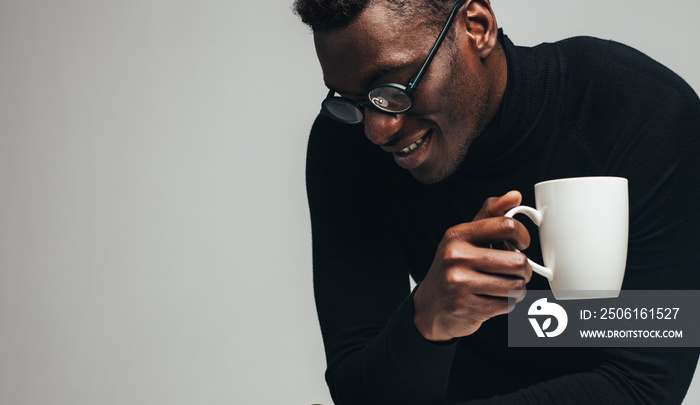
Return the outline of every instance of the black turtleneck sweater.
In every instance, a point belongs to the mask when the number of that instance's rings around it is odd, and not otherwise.
[[[526,205],[534,206],[534,183],[550,179],[594,175],[622,176],[629,180],[630,210],[630,238],[624,289],[700,289],[700,102],[693,90],[671,71],[631,48],[613,42],[587,38],[576,38],[530,48],[516,47],[501,34],[508,65],[508,81],[500,114],[473,143],[461,168],[447,180],[435,185],[421,185],[394,163],[392,156],[366,140],[362,126],[342,125],[320,115],[310,134],[307,162],[307,187],[312,223],[315,298],[327,356],[326,378],[336,405],[468,403],[541,404],[680,404],[697,364],[699,349],[678,348],[508,348],[505,315],[488,320],[475,334],[441,345],[425,340],[414,327],[409,275],[419,282],[425,277],[445,229],[472,219],[486,198],[519,189]],[[527,223],[533,240],[527,256],[542,262],[537,231]],[[549,289],[546,279],[535,275],[527,288]]]

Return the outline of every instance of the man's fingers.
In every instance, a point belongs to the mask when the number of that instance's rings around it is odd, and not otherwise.
[[[510,312],[526,295],[526,286],[532,271],[528,271],[522,271],[522,277],[515,277],[476,272],[465,272],[469,280],[453,286],[458,297],[451,306],[453,315],[467,314],[471,317],[484,321],[489,318]]]
[[[445,234],[445,238],[448,242],[459,241],[467,242],[476,246],[488,246],[493,243],[506,242],[511,246],[515,247],[520,250],[526,249],[530,243],[530,236],[524,225],[517,220],[506,217],[497,217],[495,218],[488,218],[468,223],[460,224],[449,229]]]
[[[511,252],[477,248],[479,256],[477,259],[474,255],[465,255],[449,260],[450,267],[446,273],[446,281],[452,285],[468,285],[476,292],[489,295],[506,296],[502,291],[523,289],[532,277],[532,270],[524,254],[517,252]]]

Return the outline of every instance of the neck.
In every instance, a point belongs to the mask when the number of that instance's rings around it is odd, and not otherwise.
[[[491,99],[488,107],[487,118],[485,125],[487,125],[493,121],[499,112],[502,106],[507,83],[508,73],[507,62],[503,46],[499,38],[499,45],[484,61],[484,65],[487,71],[490,72],[491,80]]]

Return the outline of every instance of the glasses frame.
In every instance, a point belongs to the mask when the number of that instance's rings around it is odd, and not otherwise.
[[[331,89],[322,103],[322,113],[346,124],[358,124],[364,121],[364,115],[363,106],[368,105],[380,111],[392,114],[400,114],[408,112],[414,106],[414,100],[413,93],[415,89],[424,75],[446,36],[459,10],[466,0],[460,0],[454,6],[440,34],[436,40],[429,54],[416,74],[406,87],[397,83],[384,83],[373,86],[367,93],[367,98],[358,101],[354,101],[343,97],[335,97],[335,91]],[[406,108],[398,110],[391,110],[374,103],[370,94],[378,88],[389,88],[398,89],[408,97],[410,104]],[[332,113],[325,104],[330,101],[335,102],[345,102],[351,105],[357,110],[358,114],[361,118],[358,120],[352,120],[344,119]]]

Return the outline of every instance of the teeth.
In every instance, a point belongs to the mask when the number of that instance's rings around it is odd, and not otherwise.
[[[408,153],[414,150],[422,143],[424,139],[422,137],[410,145],[400,151],[400,153]]]

